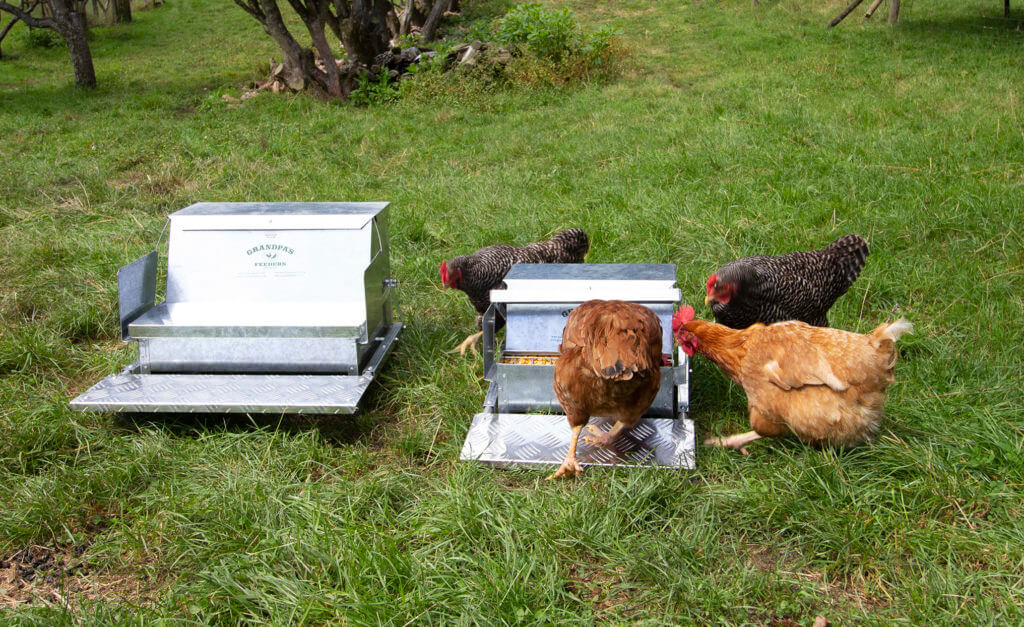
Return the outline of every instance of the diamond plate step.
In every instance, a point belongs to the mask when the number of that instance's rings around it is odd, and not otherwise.
[[[276,413],[349,414],[356,412],[358,402],[372,381],[372,376],[321,375],[225,375],[159,374],[116,374],[105,378],[69,403],[72,408],[81,411],[123,412]]]
[[[570,428],[564,415],[488,413],[484,412],[474,416],[460,456],[462,460],[496,464],[529,464],[559,466],[569,449]],[[577,448],[577,459],[583,465],[613,466],[618,465],[628,466],[651,465],[691,469],[695,468],[695,445],[693,421],[685,417],[675,418],[643,418],[633,429],[623,432],[610,450],[586,444],[581,438]],[[588,422],[607,432],[614,423],[613,419],[593,418]]]

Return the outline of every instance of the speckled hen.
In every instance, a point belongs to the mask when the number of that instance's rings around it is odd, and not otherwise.
[[[865,264],[869,252],[867,240],[858,235],[851,234],[841,237],[822,250],[792,252],[778,256],[751,256],[733,261],[723,266],[707,279],[705,303],[710,304],[716,321],[731,328],[742,329],[759,322],[765,324],[789,320],[799,320],[815,326],[828,326],[827,313],[836,300],[846,292],[859,275]]]
[[[505,275],[516,263],[582,263],[589,248],[589,238],[582,229],[572,228],[558,233],[549,240],[518,246],[500,244],[484,247],[471,254],[459,256],[441,263],[440,274],[444,287],[458,289],[466,293],[477,313],[476,324],[479,331],[469,336],[457,348],[462,355],[469,348],[473,348],[482,335],[482,316],[490,304],[490,290],[503,288]]]

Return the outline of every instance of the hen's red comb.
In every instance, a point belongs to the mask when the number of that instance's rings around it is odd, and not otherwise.
[[[711,274],[708,279],[706,283],[706,290],[709,295],[711,294],[713,288],[717,282],[718,278],[716,274]]]
[[[673,333],[678,332],[682,325],[694,319],[695,315],[695,312],[693,307],[689,305],[683,305],[676,313],[673,317]]]
[[[443,260],[440,266],[440,273],[441,279],[443,284],[447,284],[448,280],[447,266],[445,260]]]

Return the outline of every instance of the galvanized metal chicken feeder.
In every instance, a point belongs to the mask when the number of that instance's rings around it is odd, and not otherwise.
[[[554,362],[569,311],[589,299],[616,299],[639,303],[651,308],[659,317],[663,334],[663,353],[670,354],[671,365],[662,367],[662,383],[655,401],[637,425],[620,436],[611,449],[595,447],[580,440],[576,457],[582,465],[656,465],[691,469],[695,467],[694,424],[688,417],[690,372],[688,358],[681,350],[672,355],[671,321],[674,307],[681,301],[681,291],[675,287],[675,266],[670,264],[521,264],[514,266],[505,279],[507,289],[490,291],[491,305],[483,317],[483,347],[485,379],[490,382],[481,413],[474,416],[461,453],[461,459],[500,465],[560,465],[569,448],[570,428],[553,390]],[[594,417],[589,422],[607,431],[614,423],[611,419]],[[505,320],[505,338],[501,346],[495,346],[495,332]]]
[[[138,343],[138,359],[119,374],[110,375],[70,402],[73,409],[112,412],[218,412],[348,414],[357,411],[359,402],[392,349],[404,325],[392,319],[395,282],[390,273],[387,202],[333,203],[197,203],[169,215],[166,300],[155,305],[158,257],[155,251],[119,269],[118,284],[122,340]]]

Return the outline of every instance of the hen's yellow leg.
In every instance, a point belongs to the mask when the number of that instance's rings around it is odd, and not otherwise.
[[[583,468],[578,462],[576,458],[576,452],[579,436],[583,426],[581,425],[571,427],[571,437],[568,451],[565,459],[560,467],[557,471],[546,478],[548,480],[565,476],[572,477],[577,476],[583,472]]]
[[[709,438],[703,442],[706,445],[727,448],[732,448],[737,450],[744,455],[749,455],[748,451],[745,449],[745,445],[763,437],[755,431],[748,432],[725,437],[717,437]]]
[[[451,352],[459,351],[460,355],[464,356],[467,350],[471,349],[475,352],[477,343],[483,335],[482,330],[469,336]]]

